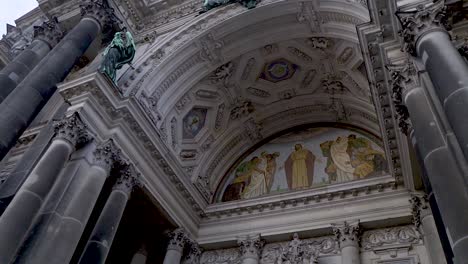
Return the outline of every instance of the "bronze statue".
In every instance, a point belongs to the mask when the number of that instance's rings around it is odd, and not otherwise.
[[[99,68],[99,71],[105,74],[109,77],[116,83],[116,74],[117,70],[122,68],[126,63],[131,63],[134,57],[136,48],[134,43],[133,38],[130,32],[124,30],[116,33],[112,41],[106,48],[103,54],[103,59]]]

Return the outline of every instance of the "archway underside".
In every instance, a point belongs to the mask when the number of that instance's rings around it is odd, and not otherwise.
[[[357,126],[376,135],[381,134],[375,108],[372,101],[355,27],[367,19],[367,11],[358,3],[340,3],[329,1],[280,2],[262,5],[251,11],[246,11],[237,6],[228,6],[212,12],[205,17],[201,16],[195,21],[152,45],[135,63],[139,77],[128,71],[120,80],[126,94],[135,94],[155,125],[170,152],[207,201],[211,200],[212,195],[228,170],[246,151],[269,136],[296,126],[321,122],[335,122]],[[188,40],[184,33],[191,32]]]

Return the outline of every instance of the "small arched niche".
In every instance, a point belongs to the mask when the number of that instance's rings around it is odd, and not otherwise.
[[[218,187],[214,202],[227,202],[275,195],[287,192],[301,191],[370,178],[388,175],[388,164],[381,139],[367,131],[353,126],[339,124],[326,123],[317,125],[297,127],[284,131],[273,136],[254,147],[235,162],[226,174]]]

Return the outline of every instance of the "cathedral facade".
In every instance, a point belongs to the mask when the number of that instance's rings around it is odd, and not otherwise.
[[[464,114],[468,99],[468,5],[467,1],[377,0],[38,0],[39,6],[16,20],[16,26],[7,25],[7,33],[0,41],[0,263],[265,264],[468,264],[468,115]]]

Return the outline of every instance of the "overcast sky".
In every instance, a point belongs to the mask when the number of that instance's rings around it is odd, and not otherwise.
[[[14,20],[20,17],[28,12],[38,6],[37,0],[0,0],[0,37],[6,33],[6,24],[15,25]]]

